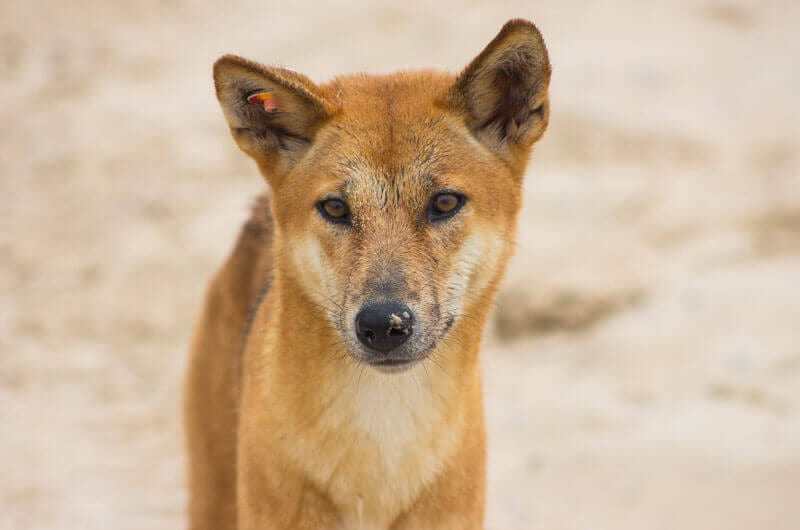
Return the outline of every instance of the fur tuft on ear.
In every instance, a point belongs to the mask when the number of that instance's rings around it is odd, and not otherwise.
[[[322,96],[319,87],[304,75],[282,68],[265,66],[234,55],[225,55],[215,62],[213,72],[217,96],[233,136],[239,147],[256,161],[267,179],[286,171],[300,158],[310,145],[318,126],[335,112],[335,107]]]
[[[526,152],[543,133],[549,119],[548,91],[551,69],[544,41],[538,29],[529,21],[517,19],[506,23],[498,34],[489,44],[465,69],[458,78],[449,95],[449,104],[465,115],[466,124],[480,141],[505,158],[517,156],[520,148]]]

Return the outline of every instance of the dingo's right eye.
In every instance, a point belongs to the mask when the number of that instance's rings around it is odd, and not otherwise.
[[[317,205],[319,211],[325,219],[331,222],[341,224],[350,224],[351,218],[349,209],[346,203],[339,199],[332,198],[320,201]]]

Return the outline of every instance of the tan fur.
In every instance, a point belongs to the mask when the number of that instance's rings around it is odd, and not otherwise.
[[[347,75],[320,87],[299,74],[226,55],[215,66],[217,93],[236,142],[255,160],[272,189],[271,198],[261,197],[230,258],[213,280],[196,330],[186,388],[186,422],[190,462],[190,527],[195,530],[340,529],[345,530],[483,529],[485,485],[485,435],[478,350],[490,304],[512,249],[524,169],[531,146],[546,128],[549,64],[541,36],[531,23],[512,20],[460,76],[434,72],[405,72],[387,76]],[[389,297],[403,300],[415,312],[413,365],[401,373],[386,373],[367,365],[352,324],[361,304]],[[455,190],[468,196],[463,210],[447,222],[427,223],[424,212],[433,192]],[[316,209],[316,203],[330,194],[345,197],[354,219],[351,228],[327,223]],[[245,101],[254,90],[272,92],[280,111],[271,114]]]

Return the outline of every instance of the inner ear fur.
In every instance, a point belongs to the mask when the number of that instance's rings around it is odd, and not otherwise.
[[[265,66],[234,55],[225,55],[215,62],[213,72],[216,94],[235,140],[241,149],[255,159],[265,174],[289,169],[309,147],[320,124],[335,112],[335,107],[323,97],[318,86],[305,76],[296,72],[282,68]],[[248,97],[258,93],[269,93],[274,103],[274,110],[268,110],[262,105],[248,102]]]
[[[477,138],[491,149],[502,155],[513,155],[517,148],[528,148],[544,133],[549,117],[548,92],[551,68],[545,43],[538,29],[529,21],[517,19],[506,23],[499,33],[459,76],[449,95],[449,103],[465,115],[466,124]]]

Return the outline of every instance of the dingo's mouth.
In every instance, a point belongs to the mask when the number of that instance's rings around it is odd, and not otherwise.
[[[387,373],[398,373],[407,370],[420,361],[420,359],[404,358],[384,358],[382,359],[368,359],[364,361],[366,363],[380,371]]]

